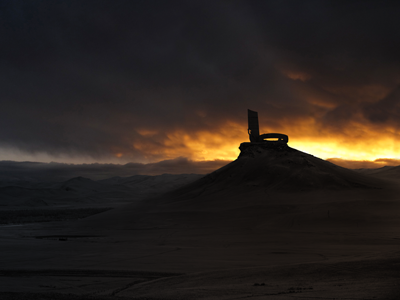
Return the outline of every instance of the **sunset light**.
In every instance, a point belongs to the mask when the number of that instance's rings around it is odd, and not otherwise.
[[[60,10],[53,6],[54,12],[40,11],[32,20],[29,6],[17,8],[22,18],[15,18],[11,9],[4,35],[8,41],[3,46],[3,81],[0,135],[0,155],[2,160],[55,162],[62,163],[154,163],[184,158],[191,162],[232,161],[238,157],[240,144],[248,141],[246,109],[257,111],[260,117],[260,133],[280,133],[289,136],[288,146],[324,159],[341,161],[372,162],[377,166],[396,162],[400,157],[400,69],[397,59],[399,52],[395,45],[397,31],[392,30],[394,25],[382,24],[382,31],[366,29],[372,25],[358,15],[360,27],[349,30],[326,23],[331,18],[317,19],[318,14],[298,19],[292,13],[297,10],[276,10],[275,5],[236,2],[214,7],[199,3],[199,10],[189,3],[170,7],[179,13],[173,23],[168,9],[144,17],[138,9],[129,10],[134,16],[120,15],[117,6],[97,6],[83,11],[99,10],[89,22],[92,26],[85,26],[84,15],[75,16],[75,9],[64,11],[66,20],[83,17],[81,21],[65,21],[54,27],[57,39],[52,38],[38,20],[49,20],[48,15],[58,15]],[[155,27],[138,29],[137,25],[148,22]],[[283,18],[277,11],[288,13]],[[50,53],[41,53],[42,46]],[[169,7],[168,1],[159,7]],[[193,19],[184,17],[194,14]]]
[[[351,299],[400,299],[400,1],[358,0],[100,0],[0,0],[0,223],[1,267],[0,300],[31,299],[51,300],[184,299],[198,300]]]
[[[299,126],[287,127],[282,126],[280,130],[264,130],[263,133],[278,131],[289,135],[289,146],[291,147],[324,159],[337,158],[355,161],[373,161],[383,158],[391,158],[396,159],[400,158],[400,140],[395,139],[396,135],[388,130],[383,134],[373,131],[365,132],[362,130],[369,130],[364,126],[356,126],[352,127],[354,136],[351,135],[351,130],[348,132],[324,133],[319,132],[316,124],[310,119],[303,122],[299,122]],[[161,156],[167,159],[172,159],[179,156],[187,157],[195,161],[208,161],[217,159],[230,161],[236,159],[240,153],[239,147],[242,142],[248,142],[247,124],[240,124],[232,122],[228,122],[225,126],[213,132],[205,131],[195,132],[191,134],[182,130],[167,134],[168,138],[163,141],[162,150],[153,148],[151,144],[135,144],[134,148],[147,153],[149,159],[153,157]]]

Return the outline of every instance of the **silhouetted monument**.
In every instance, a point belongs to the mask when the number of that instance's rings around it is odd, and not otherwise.
[[[248,109],[248,131],[250,143],[246,142],[240,145],[239,149],[243,150],[251,146],[256,145],[260,146],[264,148],[268,147],[272,147],[285,146],[288,142],[288,136],[284,134],[276,133],[268,133],[259,135],[259,128],[258,113],[254,111]]]

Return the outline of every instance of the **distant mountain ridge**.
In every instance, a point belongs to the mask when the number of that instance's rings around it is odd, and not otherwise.
[[[391,179],[396,180],[400,179],[400,166],[385,166],[380,168],[374,169],[361,169],[355,170],[362,174],[373,176],[380,178]]]
[[[63,182],[34,182],[23,180],[0,181],[0,207],[7,208],[29,206],[35,206],[39,207],[46,206],[57,206],[61,205],[66,206],[100,204],[106,204],[111,206],[123,203],[139,201],[148,197],[152,197],[182,186],[198,179],[204,175],[196,174],[182,174],[178,175],[166,174],[153,176],[141,175],[136,175],[128,177],[115,177],[97,181],[82,177],[75,177]]]
[[[151,163],[133,163],[121,164],[103,163],[73,164],[49,162],[51,163],[34,162],[0,161],[0,182],[6,180],[13,181],[19,181],[23,180],[32,182],[65,181],[72,178],[80,176],[94,180],[99,180],[108,179],[114,177],[129,177],[135,175],[144,174],[154,176],[162,174],[174,174],[178,175],[185,174],[207,174],[223,166],[229,162],[224,160],[200,161],[193,161],[184,157],[176,157],[178,158]]]
[[[188,199],[209,195],[213,197],[223,193],[236,194],[243,194],[256,192],[267,193],[273,191],[297,193],[305,191],[322,190],[371,189],[380,188],[381,183],[379,179],[369,176],[388,177],[394,174],[400,174],[400,167],[389,167],[373,170],[358,171],[347,169],[284,145],[273,147],[255,144],[242,150],[238,158],[234,161],[205,176],[197,174],[166,174],[153,176],[147,175],[137,175],[126,177],[116,176],[106,179],[94,180],[80,176],[59,182],[34,181],[14,178],[0,180],[0,204],[3,208],[20,207],[27,205],[34,207],[49,206],[63,206],[108,204],[112,206],[130,202],[136,202],[146,198],[154,198],[167,192],[166,198],[172,198]]]

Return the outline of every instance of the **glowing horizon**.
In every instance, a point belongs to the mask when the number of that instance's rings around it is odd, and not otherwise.
[[[288,134],[289,138],[288,146],[323,159],[332,159],[336,158],[345,160],[360,161],[368,161],[373,162],[380,159],[391,159],[395,160],[400,159],[400,141],[397,142],[389,132],[386,136],[379,133],[371,131],[362,133],[363,138],[356,139],[349,136],[343,136],[339,134],[323,137],[296,136],[300,129],[291,130],[289,127],[288,130],[272,131]],[[213,134],[209,132],[198,132],[194,135],[190,135],[182,131],[178,131],[173,134],[169,134],[166,146],[171,146],[175,144],[180,144],[180,146],[169,148],[164,154],[166,159],[171,159],[180,156],[188,157],[194,161],[231,160],[235,160],[238,156],[240,152],[239,147],[241,143],[249,141],[245,126],[236,123],[230,122],[228,126],[224,127]],[[145,149],[151,152],[150,148]],[[295,131],[293,135],[289,133]],[[300,127],[304,130],[305,126]]]
[[[400,69],[395,26],[398,18],[387,4],[363,4],[363,13],[341,18],[354,8],[352,3],[335,6],[322,1],[310,11],[309,4],[300,1],[294,6],[276,1],[229,1],[222,4],[185,1],[177,5],[166,1],[164,8],[154,14],[156,7],[150,3],[131,1],[115,6],[76,3],[66,7],[58,2],[44,9],[42,4],[22,4],[18,2],[3,15],[6,24],[3,34],[8,40],[2,47],[2,108],[0,112],[0,160],[52,161],[70,163],[151,163],[183,157],[193,161],[234,160],[238,157],[240,143],[248,141],[247,126],[247,108],[258,112],[260,133],[281,133],[289,136],[289,146],[324,159],[335,159],[376,162],[381,165],[400,160]],[[290,18],[294,11],[297,18]],[[371,19],[378,20],[371,26]]]

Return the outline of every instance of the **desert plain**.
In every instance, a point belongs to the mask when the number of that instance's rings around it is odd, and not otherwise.
[[[280,147],[268,148],[256,146],[243,150],[237,160],[205,176],[193,175],[155,177],[118,178],[95,181],[80,177],[61,183],[43,184],[19,183],[4,183],[1,188],[0,263],[0,299],[309,299],[398,299],[400,295],[400,166],[375,169],[349,170],[284,145]],[[145,184],[146,180],[153,180],[153,184]]]

